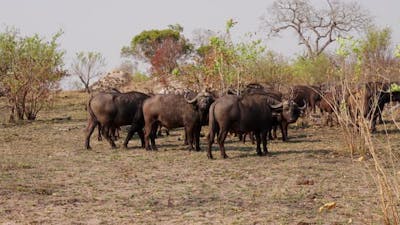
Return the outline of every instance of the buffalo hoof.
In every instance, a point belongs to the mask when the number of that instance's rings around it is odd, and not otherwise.
[[[223,153],[222,158],[227,159],[228,157],[228,155],[226,154],[224,154]]]
[[[257,152],[258,157],[259,156],[263,156],[264,154],[261,152]]]
[[[86,150],[92,150],[92,149],[89,145],[88,147],[87,145]]]
[[[195,149],[195,150],[199,152],[200,150],[201,152],[201,148],[199,147]]]
[[[208,159],[213,159],[213,156],[211,154],[207,154]]]

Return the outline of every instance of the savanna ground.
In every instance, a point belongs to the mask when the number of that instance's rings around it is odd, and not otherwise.
[[[227,144],[229,159],[222,160],[214,143],[214,160],[207,159],[205,152],[189,152],[181,139],[181,130],[173,131],[170,136],[157,139],[159,151],[153,152],[142,150],[136,137],[131,141],[128,150],[123,149],[111,150],[107,141],[98,142],[95,132],[91,140],[93,150],[88,151],[83,148],[87,114],[85,108],[86,95],[82,93],[62,93],[58,94],[53,108],[41,112],[37,121],[20,123],[16,125],[4,123],[0,128],[0,223],[7,224],[382,224],[381,211],[379,207],[379,195],[371,173],[373,166],[372,160],[367,157],[362,161],[348,155],[345,145],[342,141],[340,129],[318,126],[294,126],[289,131],[290,142],[273,141],[269,143],[270,157],[258,157],[255,153],[255,145],[239,143],[235,137],[228,137]],[[398,150],[400,133],[388,132],[394,147]],[[335,208],[319,212],[319,207],[332,202],[337,203]],[[3,123],[7,118],[4,107],[1,113]],[[373,137],[378,140],[385,135],[381,132]],[[206,148],[206,139],[202,138],[202,149]],[[6,103],[1,99],[0,108]],[[116,144],[121,147],[122,138]],[[69,118],[63,121],[56,118]]]

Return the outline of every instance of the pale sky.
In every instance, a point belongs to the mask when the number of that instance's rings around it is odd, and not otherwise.
[[[184,33],[187,38],[191,37],[193,30],[200,28],[209,29],[215,31],[224,31],[225,23],[230,17],[239,22],[232,31],[233,39],[240,39],[245,33],[254,32],[266,35],[260,29],[261,24],[260,17],[267,12],[267,8],[272,4],[273,0],[180,0],[115,0],[111,1],[101,0],[0,0],[0,31],[4,31],[5,26],[13,26],[19,29],[21,33],[30,35],[36,33],[47,38],[61,29],[65,32],[61,39],[61,48],[67,51],[65,59],[66,67],[70,67],[71,61],[77,51],[97,51],[103,54],[106,59],[108,70],[116,67],[123,61],[120,57],[120,50],[122,46],[129,45],[132,38],[143,30],[168,28],[166,25],[180,23],[184,28]],[[373,15],[375,24],[381,27],[390,26],[393,32],[393,42],[396,44],[400,43],[400,0],[357,0]],[[302,48],[297,46],[297,39],[292,33],[288,32],[281,38],[266,41],[266,47],[287,56],[295,55],[302,52]],[[312,0],[318,5],[326,4],[324,0]]]

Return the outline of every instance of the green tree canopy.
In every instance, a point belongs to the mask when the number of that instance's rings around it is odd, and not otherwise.
[[[27,119],[32,120],[36,118],[36,114],[40,111],[50,95],[51,90],[57,88],[59,80],[67,73],[62,69],[64,52],[59,49],[58,39],[62,34],[62,32],[58,32],[48,41],[36,34],[32,36],[23,37],[15,30],[8,30],[0,34],[0,67],[0,84],[6,91],[6,95],[9,101],[12,105],[11,118],[13,118],[15,109],[19,119],[23,119],[25,115]]]
[[[186,54],[190,52],[192,48],[192,46],[185,38],[182,34],[183,28],[178,24],[174,25],[170,25],[168,29],[158,30],[146,30],[135,36],[131,41],[130,46],[126,46],[121,49],[121,56],[128,57],[132,56],[151,64],[153,74],[158,74],[171,73],[178,65],[177,61]]]

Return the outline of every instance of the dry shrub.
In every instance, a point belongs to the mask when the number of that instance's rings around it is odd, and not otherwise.
[[[364,107],[362,95],[365,90],[354,91],[356,86],[347,79],[343,79],[339,90],[337,90],[340,94],[339,105],[331,103],[343,134],[340,136],[347,147],[347,149],[352,157],[358,156],[360,161],[366,158],[372,159],[364,162],[369,173],[373,178],[376,184],[378,197],[379,197],[382,214],[382,219],[385,224],[400,224],[399,215],[400,185],[398,176],[400,172],[399,163],[399,154],[393,151],[393,146],[388,133],[389,124],[383,124],[383,134],[372,134],[371,130],[372,116],[370,120],[363,115]],[[395,121],[393,113],[391,119],[395,125],[396,133],[400,130],[399,123]],[[377,99],[374,99],[373,103],[377,104]]]

